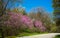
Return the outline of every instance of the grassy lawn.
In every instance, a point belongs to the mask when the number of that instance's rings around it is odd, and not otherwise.
[[[15,36],[9,36],[4,38],[14,38],[18,37],[27,36],[36,35],[40,33],[27,33],[23,32],[25,33],[20,33],[19,35]]]
[[[38,34],[40,33],[19,33],[21,34],[17,35],[18,37],[25,36],[29,36]]]
[[[60,35],[58,35],[53,38],[60,38]]]
[[[44,34],[48,32],[42,33],[29,33],[23,32],[25,33],[19,33],[21,34],[17,35],[18,37],[25,36],[29,36],[33,35]]]
[[[42,33],[30,33],[25,32],[21,33],[19,35],[15,36],[9,36],[5,38],[13,38],[25,36],[29,36],[41,34],[46,34],[48,32]]]
[[[16,36],[7,36],[9,37],[4,37],[7,38],[16,38]]]

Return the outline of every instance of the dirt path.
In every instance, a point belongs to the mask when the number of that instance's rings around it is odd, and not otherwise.
[[[60,33],[49,33],[47,34],[41,34],[37,35],[29,36],[17,37],[18,38],[52,38],[56,36],[54,35],[60,35]]]

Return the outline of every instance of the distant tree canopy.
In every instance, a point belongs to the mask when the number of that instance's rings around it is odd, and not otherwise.
[[[6,10],[7,8],[11,9],[11,7],[12,7],[17,3],[21,3],[21,0],[0,0],[0,16],[3,15],[3,14]]]
[[[46,12],[45,11],[45,10],[39,7],[32,9],[30,13],[29,12],[29,17],[35,20],[39,20],[43,22],[43,25],[45,25],[49,32],[50,28],[48,27],[51,27],[52,22],[51,24],[51,19],[48,13]]]
[[[11,10],[11,12],[22,13],[23,15],[27,15],[26,10],[24,8],[20,7],[21,8],[15,8]]]

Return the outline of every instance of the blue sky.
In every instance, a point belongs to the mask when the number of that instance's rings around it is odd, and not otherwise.
[[[25,8],[28,13],[32,8],[36,7],[40,7],[44,8],[47,12],[52,13],[53,11],[52,4],[52,0],[24,0],[23,4],[20,5]]]

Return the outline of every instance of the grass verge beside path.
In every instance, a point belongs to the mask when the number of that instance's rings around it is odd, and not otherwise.
[[[25,33],[19,33],[21,34],[17,35],[18,37],[25,36],[37,35],[40,34],[46,34],[48,32],[42,33],[27,33],[23,32]]]
[[[57,35],[53,38],[60,38],[60,35]]]
[[[46,34],[48,32],[42,33],[28,33],[25,32],[21,33],[19,35],[15,36],[9,36],[5,38],[13,38],[25,36],[29,36],[41,34]]]

